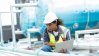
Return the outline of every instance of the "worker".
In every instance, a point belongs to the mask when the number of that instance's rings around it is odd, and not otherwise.
[[[51,12],[48,12],[46,15],[43,23],[46,24],[47,27],[44,32],[44,45],[42,49],[40,49],[46,52],[53,52],[51,51],[55,49],[55,44],[58,43],[68,40],[72,37],[70,37],[70,32],[68,28],[65,27],[62,21],[63,20],[61,20],[57,17],[55,13]],[[66,52],[66,51],[62,49],[62,50],[59,51],[61,52]]]

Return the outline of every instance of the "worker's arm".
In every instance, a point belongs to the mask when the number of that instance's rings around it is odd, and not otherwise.
[[[70,29],[67,33],[66,38],[66,40],[71,40],[71,36]]]
[[[65,37],[63,37],[63,39],[64,41],[72,39],[71,38],[70,30],[69,29],[65,31],[64,32]]]
[[[49,43],[46,44],[53,47],[55,47],[55,44]]]
[[[49,39],[50,41],[49,36],[47,32],[47,29],[45,29],[44,34],[44,44],[50,46],[54,47],[55,45],[56,44],[49,43]]]

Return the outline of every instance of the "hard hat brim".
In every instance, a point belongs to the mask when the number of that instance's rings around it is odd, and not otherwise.
[[[56,19],[52,21],[48,20],[44,20],[44,22],[42,23],[47,24],[52,23],[54,21],[58,19],[57,17]]]

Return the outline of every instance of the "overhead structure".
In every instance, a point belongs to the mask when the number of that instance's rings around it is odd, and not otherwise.
[[[1,39],[0,43],[1,47],[4,43],[3,33],[2,26],[2,22],[1,18],[2,20],[1,15],[3,14],[12,13],[10,12],[0,12],[0,38],[1,36],[0,41]],[[13,13],[22,12],[19,10],[15,10],[17,11],[13,11]]]
[[[15,30],[14,23],[14,21],[13,12],[14,14],[13,10],[14,8],[19,7],[37,7],[37,3],[32,4],[28,3],[24,4],[19,4],[11,5],[10,9],[11,11],[11,25],[12,31],[13,43],[14,48],[16,44],[16,43]]]

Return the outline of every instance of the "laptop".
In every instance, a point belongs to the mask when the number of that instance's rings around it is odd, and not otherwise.
[[[53,51],[58,52],[62,49],[71,50],[72,50],[73,46],[74,39],[70,39],[72,40],[63,41],[65,42],[57,43],[55,46],[55,50]]]

